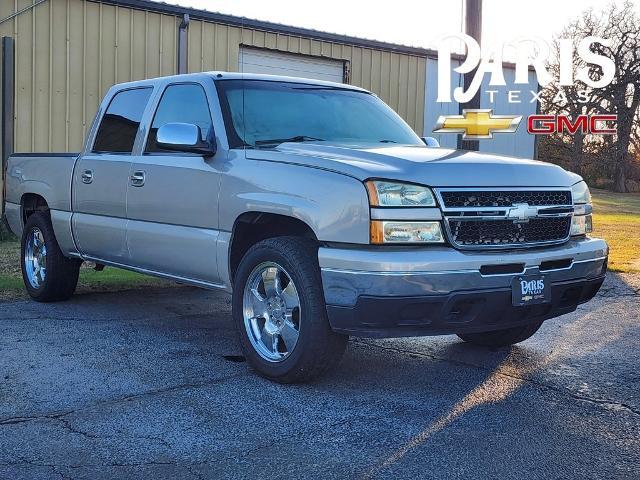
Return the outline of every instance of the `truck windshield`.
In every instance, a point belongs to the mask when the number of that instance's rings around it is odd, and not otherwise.
[[[409,145],[424,145],[413,131],[395,112],[376,96],[368,93],[339,87],[275,81],[251,80],[220,80],[216,82],[231,148],[250,147],[272,147],[284,142],[302,142],[307,141],[337,143],[389,143]]]

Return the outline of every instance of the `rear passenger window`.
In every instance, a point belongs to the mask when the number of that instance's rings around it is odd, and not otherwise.
[[[102,119],[95,139],[93,151],[98,152],[121,153],[131,153],[143,113],[152,92],[152,88],[140,88],[121,91],[116,94],[111,101]]]
[[[156,136],[158,128],[168,123],[187,123],[196,125],[200,127],[202,140],[206,140],[212,124],[209,107],[204,89],[198,84],[178,84],[168,86],[164,92],[157,108],[148,137],[145,152],[161,152],[165,151],[157,146]]]

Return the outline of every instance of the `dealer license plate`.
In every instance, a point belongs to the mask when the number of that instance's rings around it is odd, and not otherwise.
[[[528,275],[515,277],[512,282],[512,302],[513,306],[522,306],[534,304],[547,303],[551,301],[551,294],[550,285],[543,275]]]

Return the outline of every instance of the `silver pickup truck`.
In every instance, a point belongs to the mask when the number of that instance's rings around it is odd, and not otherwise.
[[[608,248],[603,240],[590,238],[592,209],[589,189],[580,177],[549,163],[431,147],[374,94],[353,86],[283,77],[212,72],[160,78],[117,85],[108,90],[89,132],[82,153],[16,154],[9,157],[6,174],[6,215],[12,230],[22,238],[22,269],[25,286],[32,298],[42,302],[66,300],[74,293],[82,260],[124,268],[201,287],[223,289],[233,293],[233,316],[247,360],[261,375],[282,382],[303,381],[319,375],[338,362],[350,336],[378,337],[456,334],[466,342],[491,346],[513,345],[533,335],[543,321],[572,311],[595,295],[606,276]]]

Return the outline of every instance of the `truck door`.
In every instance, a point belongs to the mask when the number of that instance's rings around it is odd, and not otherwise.
[[[126,197],[131,165],[131,156],[143,113],[153,91],[151,87],[122,90],[113,96],[97,128],[92,146],[88,145],[76,164],[73,180],[73,217],[74,237],[80,251],[83,255],[94,259],[127,264],[129,255],[126,246],[126,224],[127,220]]]
[[[156,143],[156,131],[166,123],[187,123],[199,126],[204,140],[213,126],[209,103],[214,94],[212,81],[208,95],[202,83],[170,83],[162,93],[156,111],[144,122],[151,125],[141,155],[133,157],[133,162],[127,197],[127,207],[129,222],[127,228],[127,240],[133,266],[178,277],[213,284],[219,283],[216,255],[216,247],[218,235],[218,198],[220,179],[220,159],[224,152],[219,150],[213,158],[205,158],[198,154],[162,150]]]

